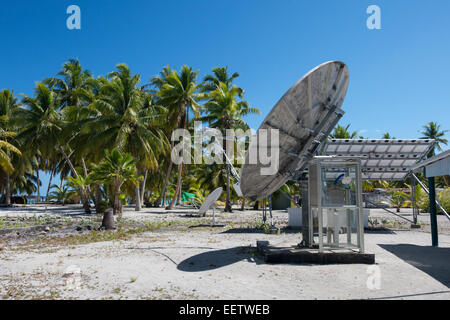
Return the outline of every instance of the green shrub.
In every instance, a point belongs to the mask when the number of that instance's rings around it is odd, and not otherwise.
[[[439,201],[444,209],[448,212],[450,212],[450,188],[445,189],[445,190],[437,192],[437,194]],[[430,212],[429,197],[424,191],[420,198],[419,205],[420,211],[426,213]],[[442,214],[443,213],[437,206],[437,212]]]

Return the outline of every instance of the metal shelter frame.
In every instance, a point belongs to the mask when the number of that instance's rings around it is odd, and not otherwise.
[[[379,180],[402,181],[409,175],[412,166],[422,161],[425,157],[435,145],[435,140],[431,139],[329,139],[323,148],[322,155],[328,156],[347,157],[356,157],[361,159],[362,175],[362,180]]]
[[[432,245],[437,247],[439,243],[438,242],[437,210],[436,207],[437,206],[441,209],[448,219],[450,220],[450,215],[446,211],[441,205],[438,200],[436,195],[435,184],[435,177],[442,174],[450,173],[450,167],[448,163],[450,162],[450,150],[447,151],[435,156],[428,159],[411,167],[411,175],[421,186],[425,190],[429,196],[430,204],[430,219],[432,239]],[[428,179],[428,190],[423,184],[420,180],[416,177],[415,172],[420,170],[424,170],[425,175]],[[436,168],[436,165],[443,164],[446,162],[448,172],[444,167]]]

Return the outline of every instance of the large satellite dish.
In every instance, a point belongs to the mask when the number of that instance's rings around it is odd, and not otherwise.
[[[205,213],[212,208],[220,196],[223,190],[223,188],[221,187],[219,187],[209,194],[208,196],[202,204],[200,208],[198,213],[200,214],[204,214]]]
[[[341,108],[348,88],[349,76],[348,68],[344,63],[337,61],[331,61],[318,66],[305,75],[285,93],[262,123],[257,133],[258,138],[261,130],[277,129],[279,133],[279,144],[273,147],[279,148],[279,164],[277,173],[272,175],[261,175],[261,169],[268,166],[258,161],[254,163],[249,163],[249,156],[251,152],[258,154],[262,144],[255,138],[251,141],[241,172],[240,184],[243,195],[248,199],[253,201],[263,199],[277,190],[297,173],[305,168],[308,161],[313,157],[321,143],[325,140],[344,113]],[[271,148],[269,139],[263,148]]]

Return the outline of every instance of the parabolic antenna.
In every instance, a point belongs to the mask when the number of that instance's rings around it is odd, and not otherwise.
[[[262,123],[256,135],[259,139],[253,138],[247,151],[241,174],[240,184],[242,192],[246,198],[253,201],[262,199],[273,193],[294,176],[299,170],[303,170],[307,163],[314,155],[319,146],[327,137],[344,113],[341,108],[348,88],[349,76],[348,68],[344,63],[337,61],[331,61],[318,66],[305,75],[285,93]],[[260,169],[271,166],[260,162],[259,153],[261,148],[273,148],[279,149],[278,169],[276,173],[271,175],[263,175]],[[279,132],[279,141],[277,146],[271,146],[270,138],[265,144],[260,141],[260,132],[264,129],[268,130],[275,129]],[[250,163],[251,156],[258,154],[258,160]]]
[[[199,210],[199,214],[203,214],[205,213],[212,208],[220,196],[223,190],[223,188],[221,187],[219,187],[209,194],[208,196],[202,204]]]

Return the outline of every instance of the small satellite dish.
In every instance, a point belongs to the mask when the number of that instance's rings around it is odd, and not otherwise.
[[[219,187],[209,194],[208,196],[202,204],[200,208],[198,213],[200,214],[204,214],[205,213],[212,208],[220,196],[223,190],[223,188],[221,187]]]
[[[259,132],[263,129],[277,129],[279,133],[279,143],[276,147],[279,151],[278,172],[273,175],[261,175],[261,169],[269,166],[261,164],[258,159],[256,164],[250,162],[249,152],[259,153],[260,145],[256,138],[252,139],[242,167],[240,183],[242,192],[246,198],[253,201],[262,199],[273,193],[300,171],[304,169],[307,163],[314,155],[321,144],[327,137],[344,113],[340,108],[343,103],[348,88],[349,76],[348,68],[344,63],[337,61],[333,61],[322,64],[310,71],[285,93],[265,119],[259,129],[256,136],[259,137]],[[269,140],[262,148],[272,148]]]

